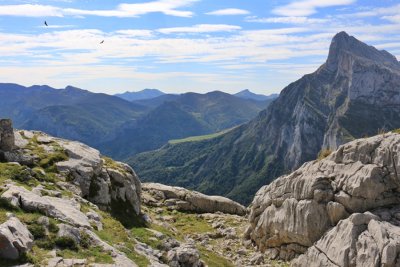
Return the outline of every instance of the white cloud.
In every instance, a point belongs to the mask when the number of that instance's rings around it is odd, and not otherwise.
[[[247,22],[268,23],[272,23],[293,24],[308,24],[323,23],[329,21],[328,19],[321,19],[305,17],[304,16],[300,17],[293,16],[283,17],[279,17],[259,18],[254,16],[252,17],[247,17],[246,20]]]
[[[133,29],[130,29],[126,30],[120,30],[116,31],[116,33],[127,36],[132,37],[151,37],[153,36],[153,32],[150,30],[141,30]]]
[[[200,0],[158,0],[150,2],[130,4],[124,3],[118,5],[115,9],[107,10],[89,10],[70,8],[65,8],[65,9],[53,6],[34,4],[10,5],[0,5],[0,15],[2,15],[32,17],[52,17],[50,16],[61,17],[66,15],[79,16],[83,16],[88,15],[92,16],[115,17],[135,17],[146,14],[158,12],[167,15],[182,17],[191,17],[195,14],[190,11],[178,10],[183,7],[187,7]]]
[[[357,1],[355,0],[302,0],[298,1],[294,1],[287,5],[275,8],[272,12],[275,14],[283,16],[295,17],[308,16],[316,13],[318,8],[332,7],[333,6],[349,5]]]
[[[239,30],[242,28],[239,26],[234,25],[218,24],[200,24],[188,27],[184,27],[164,28],[158,30],[158,31],[165,34],[178,33],[200,33],[221,32],[226,32]]]
[[[29,4],[23,4],[21,5],[1,5],[0,8],[0,15],[5,16],[3,15],[12,16],[37,17],[62,17],[63,15],[62,9],[61,9],[57,7],[47,5]]]
[[[215,15],[219,16],[224,15],[246,15],[250,14],[250,12],[246,10],[233,8],[227,8],[229,9],[224,9],[216,10],[211,12],[205,13],[208,15]]]

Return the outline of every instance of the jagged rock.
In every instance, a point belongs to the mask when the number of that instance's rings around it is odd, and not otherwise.
[[[191,191],[180,187],[175,187],[154,183],[143,183],[142,186],[144,202],[151,203],[146,199],[156,199],[164,202],[166,206],[170,206],[182,211],[191,211],[203,213],[207,213],[220,212],[241,215],[246,215],[246,208],[238,203],[224,197],[216,196],[208,196],[195,191]]]
[[[137,215],[140,213],[141,193],[141,185],[138,177],[132,169],[127,165],[119,162],[115,162],[116,166],[105,166],[104,160],[102,159],[99,151],[81,143],[56,139],[57,141],[65,150],[69,157],[68,161],[63,161],[56,164],[59,171],[72,175],[75,184],[79,185],[82,197],[86,198],[97,205],[101,208],[107,210],[111,209],[112,202],[119,203],[125,203],[131,207]]]
[[[11,217],[4,223],[0,225],[0,258],[9,259],[18,259],[20,255],[26,252],[32,248],[33,242],[33,237],[25,225],[20,222],[16,217]]]
[[[15,144],[14,133],[12,123],[13,122],[9,119],[0,119],[0,150],[7,152],[12,150],[15,149]]]
[[[344,145],[325,159],[306,163],[299,169],[288,175],[282,176],[267,186],[262,187],[258,192],[251,206],[250,219],[250,226],[246,235],[253,240],[260,250],[283,259],[290,259],[304,252],[324,235],[327,230],[353,213],[361,213],[381,207],[398,204],[400,199],[400,150],[400,134],[389,133],[365,139],[356,140]],[[325,245],[341,247],[339,243]],[[392,217],[386,215],[387,219]]]
[[[6,191],[0,197],[6,199],[11,202],[10,203],[14,204],[27,211],[37,211],[47,215],[48,216],[59,219],[59,220],[70,223],[77,226],[81,226],[91,228],[90,224],[88,220],[87,216],[80,211],[80,206],[77,202],[67,199],[58,198],[46,196],[39,196],[28,190],[22,187],[17,186],[10,184],[6,186]]]
[[[392,216],[399,211],[400,207],[398,205],[396,208],[380,210],[373,214],[369,212],[363,213],[354,213],[347,219],[340,221],[335,227],[330,230],[304,254],[293,261],[292,265],[296,267],[305,266],[315,267],[320,266],[392,266],[398,266],[400,262],[398,255],[400,252],[400,232],[399,221],[382,221],[381,216],[385,213]]]
[[[204,266],[204,264],[200,259],[200,255],[197,249],[196,249],[194,245],[190,244],[184,244],[180,246],[169,251],[167,257],[169,266],[174,267],[200,267]]]

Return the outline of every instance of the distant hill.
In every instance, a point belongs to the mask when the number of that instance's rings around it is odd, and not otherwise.
[[[161,91],[157,89],[145,89],[137,92],[127,92],[119,94],[115,94],[115,96],[119,97],[126,100],[131,101],[142,100],[154,98],[165,94]]]
[[[298,167],[307,161],[314,160],[321,151],[334,150],[340,145],[356,138],[374,135],[385,130],[400,128],[400,64],[394,56],[387,52],[378,50],[359,41],[345,32],[340,32],[333,38],[326,62],[312,74],[308,74],[287,86],[270,106],[251,121],[215,138],[201,141],[170,144],[156,151],[139,154],[129,161],[143,181],[161,181],[168,184],[192,188],[207,194],[221,194],[232,198],[242,203],[249,203],[257,190],[277,177]]]
[[[258,101],[242,99],[223,92],[216,91],[205,94],[189,93],[178,95],[164,95],[156,98],[140,101],[135,101],[132,103],[140,103],[151,107],[156,106],[149,113],[137,120],[130,123],[121,129],[114,139],[101,145],[100,147],[102,151],[111,156],[119,159],[123,159],[140,152],[146,151],[158,148],[167,143],[169,140],[214,133],[246,122],[255,117],[259,112],[267,107],[270,101]]]
[[[55,89],[48,86],[36,86],[26,87],[15,84],[0,84],[0,117],[13,119],[16,127],[25,129],[45,131],[55,136],[81,141],[99,149],[105,154],[122,159],[129,157],[137,153],[158,148],[167,143],[169,140],[214,133],[246,122],[253,118],[263,109],[267,107],[268,102],[241,99],[222,92],[213,92],[206,94],[189,93],[180,95],[169,95],[165,94],[154,98],[134,101],[128,101],[115,96],[94,93],[70,86],[63,89]]]
[[[20,128],[45,131],[56,136],[82,141],[90,145],[96,146],[101,142],[112,137],[117,129],[127,121],[139,118],[148,110],[146,107],[121,99],[117,97],[104,94],[98,94],[70,86],[63,89],[55,89],[48,86],[36,86],[26,87],[15,84],[0,84],[0,117],[7,118],[12,118],[16,127]]]
[[[245,89],[233,95],[244,99],[250,99],[260,101],[264,101],[274,99],[278,97],[280,95],[278,94],[265,95],[261,94],[256,94],[252,92],[248,89]]]

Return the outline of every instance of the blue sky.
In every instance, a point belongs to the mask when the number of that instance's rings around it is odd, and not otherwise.
[[[287,85],[305,74],[315,71],[326,59],[330,41],[334,34],[343,30],[363,41],[389,52],[400,58],[400,0],[395,0],[241,0],[140,0],[136,1],[102,0],[50,0],[44,1],[24,0],[0,1],[0,82],[12,82],[25,85],[46,84],[59,88],[71,85],[97,92],[114,93],[126,91],[136,91],[146,88],[157,88],[167,92],[205,92],[217,90],[233,93],[246,88],[258,93],[268,94],[278,92]],[[48,23],[48,27],[44,26],[44,21]]]

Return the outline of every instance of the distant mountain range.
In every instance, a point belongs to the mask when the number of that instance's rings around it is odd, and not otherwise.
[[[200,135],[212,133],[244,123],[255,117],[261,110],[265,109],[272,100],[262,101],[258,101],[239,98],[223,92],[216,91],[205,94],[189,93],[178,95],[164,95],[154,98],[141,101],[133,101],[153,109],[144,116],[137,120],[131,122],[120,129],[115,138],[101,145],[100,148],[107,154],[120,159],[123,159],[133,154],[158,148],[165,144],[171,139],[177,139],[195,135]]]
[[[56,136],[81,141],[100,149],[103,153],[123,159],[136,153],[158,148],[166,143],[171,139],[177,139],[195,135],[208,134],[246,122],[255,117],[262,109],[266,108],[270,101],[256,101],[243,99],[220,92],[214,92],[204,95],[191,93],[179,95],[171,95],[163,94],[157,97],[132,101],[128,101],[116,96],[94,93],[70,86],[63,89],[55,89],[48,86],[36,86],[26,87],[15,84],[0,84],[0,117],[12,118],[16,127],[34,130],[41,130]]]
[[[280,95],[278,94],[273,94],[266,96],[268,95],[258,94],[252,93],[249,89],[245,89],[233,95],[244,99],[249,99],[261,101],[264,101],[277,98]]]
[[[119,94],[115,94],[115,96],[116,96],[129,101],[133,101],[149,99],[154,98],[165,94],[161,91],[157,89],[144,89],[144,90],[136,92],[127,92]]]
[[[270,106],[251,121],[215,138],[196,142],[184,142],[168,145],[159,150],[136,155],[128,162],[134,167],[143,181],[156,181],[198,190],[208,194],[224,195],[243,203],[249,203],[258,189],[278,176],[296,168],[307,161],[315,159],[320,151],[335,149],[341,144],[360,137],[371,136],[383,131],[400,128],[400,64],[394,56],[385,51],[380,51],[359,41],[342,31],[334,37],[331,44],[327,61],[316,71],[287,86]]]

